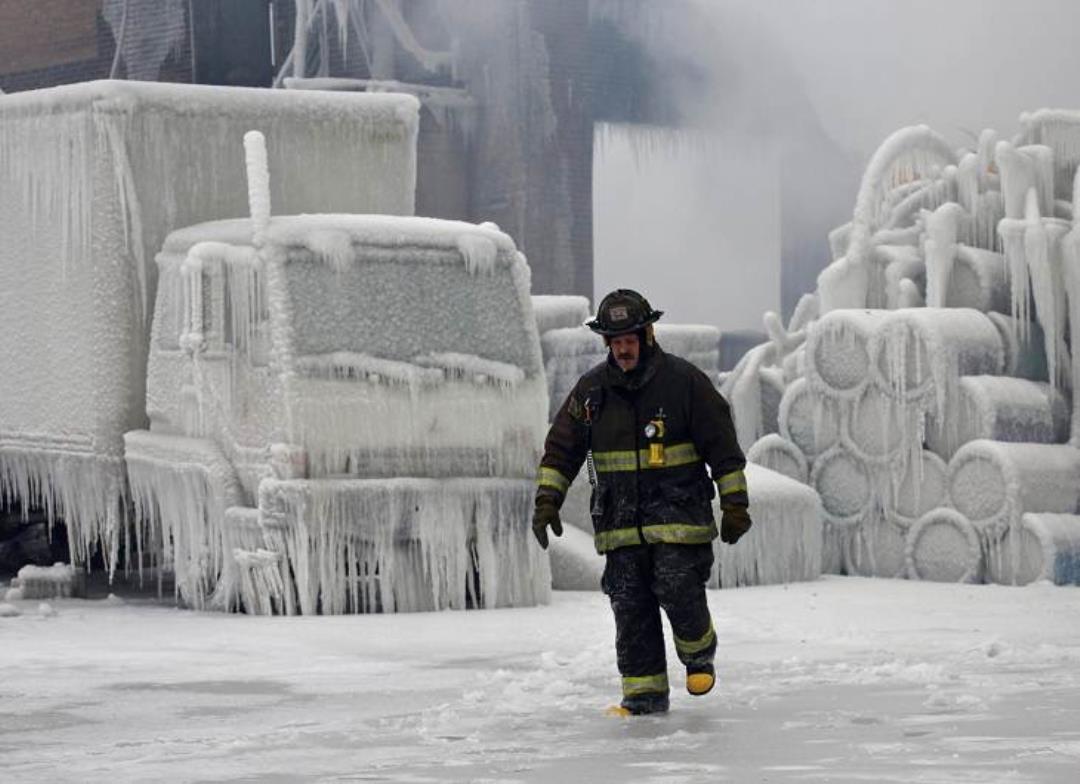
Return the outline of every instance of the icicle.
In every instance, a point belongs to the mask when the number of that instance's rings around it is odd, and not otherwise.
[[[123,459],[89,453],[89,443],[79,445],[76,439],[43,439],[40,434],[25,442],[13,434],[5,434],[0,440],[0,497],[9,502],[20,501],[24,512],[32,506],[42,507],[50,530],[58,519],[65,523],[70,557],[76,566],[88,566],[94,552],[100,552],[111,580],[116,570],[121,530],[126,530],[127,499]],[[52,440],[55,451],[42,450],[42,440]]]
[[[470,234],[461,234],[457,240],[457,247],[464,261],[466,269],[470,274],[490,274],[494,268],[497,257],[497,250],[493,242],[485,237]]]
[[[208,441],[134,430],[125,435],[126,463],[137,525],[149,536],[153,547],[164,557],[162,565],[175,571],[177,597],[193,608],[205,608],[232,563],[225,555],[231,551],[225,513],[226,508],[240,503],[240,491],[231,464]]]
[[[355,612],[407,612],[449,608],[519,606],[548,601],[551,579],[545,555],[531,544],[528,523],[534,487],[530,480],[456,479],[443,481],[411,479],[287,482],[265,481],[260,488],[260,507],[268,511],[262,522],[295,578],[296,597],[293,609],[305,614]]]
[[[740,542],[740,547],[716,546],[717,564],[711,584],[726,588],[744,585],[757,585],[817,579],[822,569],[823,520],[821,502],[811,488],[752,462],[746,466],[747,483],[753,498],[755,525]],[[714,511],[719,520],[719,500],[714,502]]]
[[[1039,212],[1044,216],[1053,216],[1055,199],[1054,168],[1054,159],[1052,150],[1048,147],[1043,145],[1028,145],[1018,148],[1019,152],[1027,156],[1031,162],[1031,170],[1032,184],[1037,192]]]
[[[945,307],[953,264],[958,246],[957,242],[961,234],[961,221],[965,220],[966,214],[961,206],[955,203],[949,203],[928,214],[925,221],[926,232],[925,249],[926,279],[926,303],[928,307]]]
[[[1073,401],[1072,407],[1070,444],[1075,447],[1080,447],[1080,229],[1075,227],[1062,239],[1063,265],[1063,277],[1067,298],[1069,320]],[[1076,176],[1080,186],[1080,168]]]
[[[1028,193],[1025,219],[1024,252],[1032,287],[1037,319],[1043,330],[1049,380],[1055,385],[1060,384],[1064,369],[1063,339],[1066,318],[1060,244],[1068,226],[1057,219],[1045,219],[1041,218],[1036,188],[1031,188]]]

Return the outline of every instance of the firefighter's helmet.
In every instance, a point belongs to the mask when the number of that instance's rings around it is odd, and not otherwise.
[[[584,324],[598,334],[609,337],[638,331],[655,322],[663,315],[662,311],[654,310],[643,296],[637,292],[629,289],[618,289],[604,296],[599,306],[595,317]]]

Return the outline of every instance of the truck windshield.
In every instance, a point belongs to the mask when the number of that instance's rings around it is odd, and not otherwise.
[[[448,250],[402,249],[387,250],[367,249],[360,251],[352,264],[331,266],[306,251],[293,252],[285,266],[287,291],[294,320],[294,349],[299,358],[343,352],[359,353],[396,362],[412,362],[418,357],[441,353],[467,354],[519,367],[530,377],[540,370],[527,330],[527,316],[509,266],[499,265],[490,273],[468,274],[456,253]]]

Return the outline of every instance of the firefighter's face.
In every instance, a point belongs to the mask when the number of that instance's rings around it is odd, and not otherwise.
[[[609,344],[614,359],[623,372],[631,372],[638,364],[640,353],[640,344],[638,335],[634,333],[612,336]]]

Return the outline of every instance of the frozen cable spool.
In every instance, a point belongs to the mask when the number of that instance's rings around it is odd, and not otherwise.
[[[746,453],[747,460],[805,484],[809,481],[809,467],[806,458],[796,445],[776,433],[769,433],[754,443]]]
[[[1024,585],[1037,581],[1048,581],[1058,585],[1080,585],[1080,516],[1071,514],[1047,513],[1028,513],[1023,515],[1019,525],[1010,529],[1001,543],[988,553],[988,579],[998,583],[1010,585]]]
[[[939,582],[968,583],[982,582],[984,572],[983,554],[978,533],[973,523],[954,509],[940,508],[928,512],[915,523],[908,532],[907,538],[906,557],[909,574],[912,578]]]
[[[716,565],[709,586],[725,588],[748,585],[763,585],[816,579],[821,575],[823,522],[820,500],[815,492],[805,485],[755,463],[748,463],[745,470],[755,524],[734,548],[723,544],[718,538],[713,542],[716,555]],[[717,520],[721,518],[720,499],[713,499],[713,511]]]
[[[553,329],[581,326],[590,316],[590,304],[587,297],[575,295],[532,295],[531,300],[538,331],[541,335]]]
[[[992,535],[990,529],[998,530],[1017,522],[1021,514],[1028,512],[1051,512],[1073,514],[1080,510],[1080,451],[1068,445],[1010,443],[980,439],[967,443],[956,452],[949,464],[949,498],[957,510],[978,527]]]
[[[261,132],[253,130],[245,133],[243,137],[248,189],[248,198],[253,230],[253,244],[257,246],[261,244],[263,235],[268,227],[271,214],[270,183],[268,162],[265,138]]]
[[[1037,323],[1033,323],[1022,329],[1012,316],[997,312],[991,312],[986,315],[998,330],[1004,353],[1003,375],[1037,381],[1044,381],[1048,380],[1042,330]]]
[[[948,466],[942,458],[930,451],[923,449],[919,462],[909,462],[903,476],[893,491],[887,505],[886,516],[896,525],[904,529],[910,528],[917,520],[932,509],[948,505]]]
[[[843,538],[843,571],[848,574],[871,577],[892,578],[901,578],[907,575],[906,547],[907,530],[888,517],[875,515],[865,520]]]
[[[1066,443],[1069,436],[1069,406],[1062,393],[1047,383],[1005,376],[964,376],[960,378],[958,407],[953,415],[958,417],[958,442],[965,443],[978,439],[990,439],[995,441],[1058,444]]]
[[[807,379],[815,392],[839,399],[851,400],[857,397],[869,382],[871,366],[870,344],[872,335],[884,321],[890,311],[845,309],[830,311],[810,326],[806,345]]]
[[[922,411],[916,406],[903,404],[874,386],[868,386],[852,404],[850,414],[841,430],[841,440],[845,447],[860,460],[873,465],[886,465],[902,459],[903,454],[910,446],[913,439],[918,438]]]
[[[875,335],[871,352],[877,359],[873,367],[876,387],[907,403],[917,403],[946,426],[944,434],[950,444],[955,444],[955,436],[949,415],[955,405],[959,376],[971,374],[999,374],[1003,366],[1004,354],[997,329],[985,314],[969,309],[943,309],[918,308],[892,311]]]
[[[1003,255],[994,251],[959,244],[956,249],[944,305],[953,308],[970,308],[984,312],[993,311],[1007,314],[1010,310],[1010,284]]]
[[[856,526],[866,518],[870,511],[873,501],[873,482],[866,465],[842,445],[837,445],[814,460],[810,475],[810,485],[818,492],[827,521],[837,528]]]
[[[806,378],[799,378],[788,385],[781,400],[778,416],[779,433],[808,457],[813,457],[831,448],[839,442],[841,427],[841,405],[831,398],[815,393]]]

